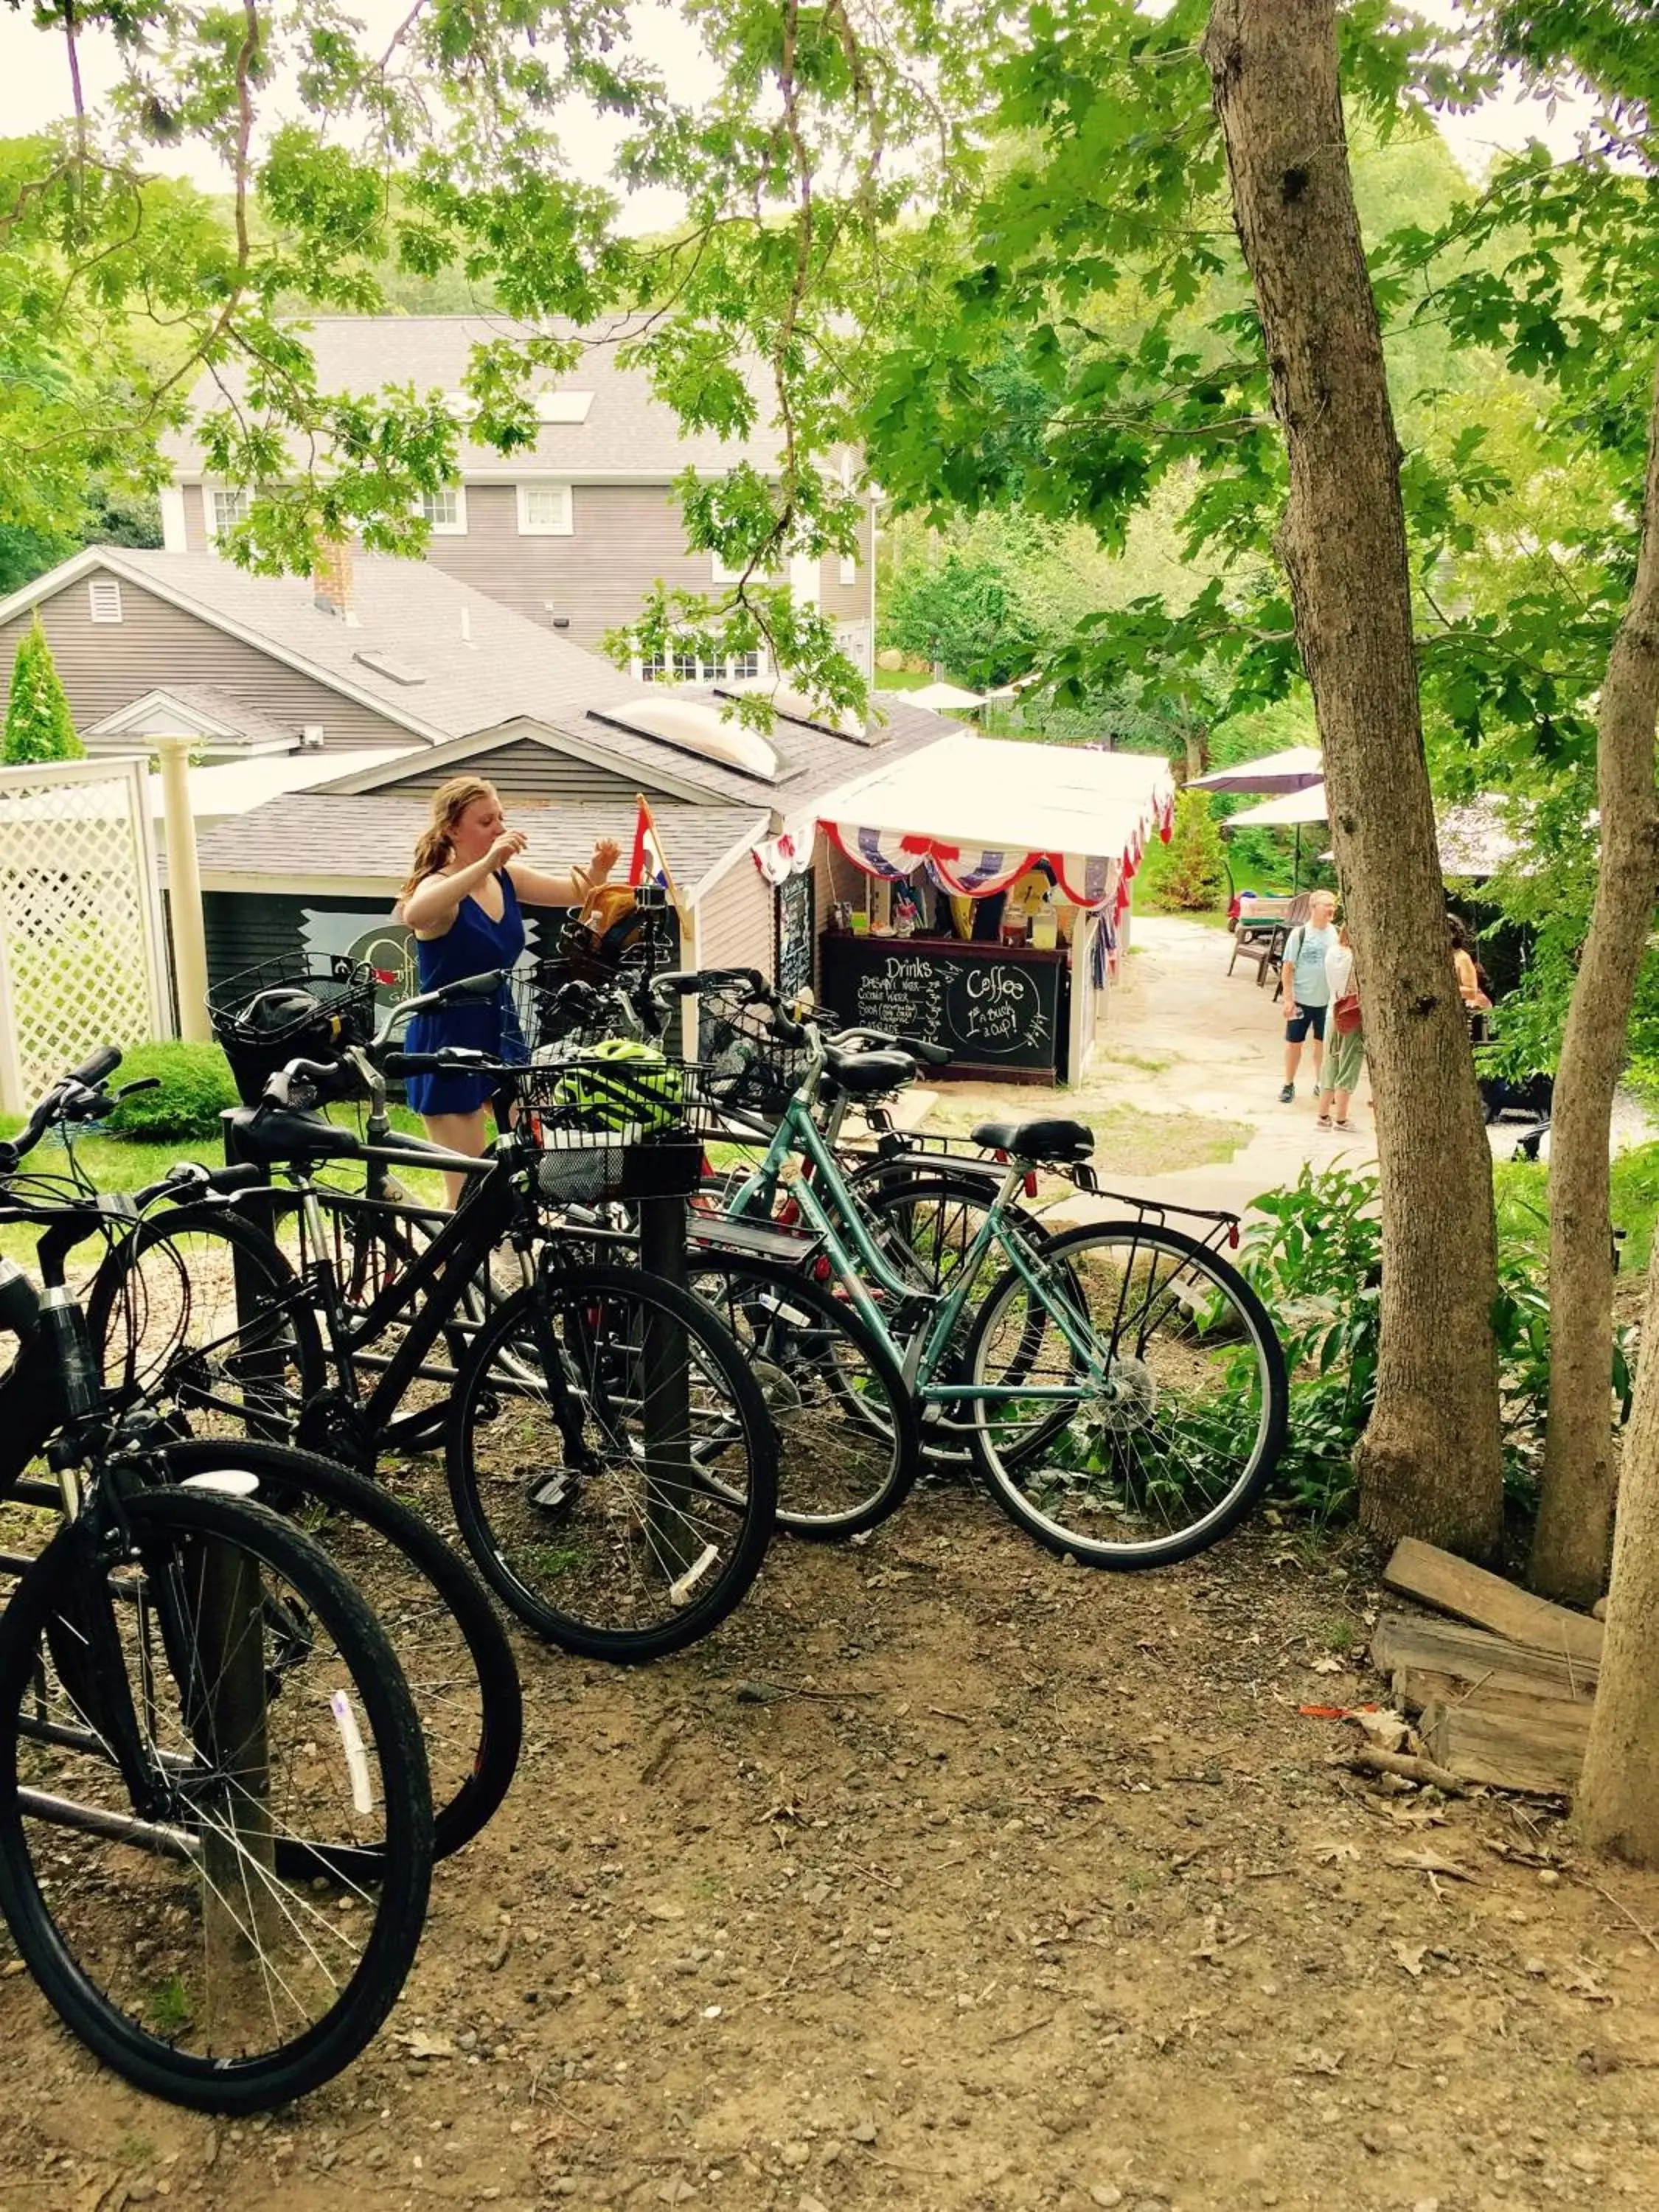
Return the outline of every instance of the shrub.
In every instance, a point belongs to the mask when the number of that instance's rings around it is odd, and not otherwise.
[[[1176,796],[1172,836],[1167,847],[1153,845],[1147,854],[1147,888],[1152,905],[1163,911],[1211,911],[1223,903],[1226,874],[1224,854],[1208,793],[1182,789]]]
[[[17,647],[11,681],[3,756],[7,763],[21,764],[82,758],[84,753],[39,614]]]
[[[143,1091],[118,1104],[110,1118],[111,1127],[132,1137],[155,1140],[216,1138],[221,1134],[220,1111],[240,1103],[224,1052],[216,1044],[161,1042],[141,1045],[125,1055],[121,1069],[112,1081],[118,1085],[145,1077],[155,1077],[159,1087]]]

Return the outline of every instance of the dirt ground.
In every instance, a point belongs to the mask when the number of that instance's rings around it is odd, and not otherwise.
[[[148,2102],[108,2077],[59,2032],[14,1960],[0,1966],[0,2203],[10,2212],[112,2212],[165,2198],[231,2212],[495,2205],[507,2212],[703,2204],[742,2212],[1121,2207],[1131,2212],[1226,2212],[1255,2207],[1500,2212],[1659,2201],[1659,1878],[1574,1861],[1551,1810],[1492,1798],[1447,1804],[1366,1785],[1332,1760],[1349,1732],[1296,1710],[1378,1694],[1356,1662],[1376,1601],[1370,1560],[1261,1523],[1203,1559],[1153,1579],[1097,1575],[1042,1555],[965,1488],[927,1489],[863,1546],[823,1552],[781,1543],[750,1601],[716,1638],[676,1662],[629,1674],[524,1648],[531,1749],[503,1815],[435,1884],[434,1917],[416,1972],[380,2041],[347,2076],[290,2113],[231,2127]]]

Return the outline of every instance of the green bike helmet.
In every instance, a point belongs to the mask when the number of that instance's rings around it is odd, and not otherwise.
[[[660,1133],[678,1122],[684,1107],[684,1077],[679,1066],[669,1064],[659,1049],[640,1040],[617,1038],[582,1048],[578,1061],[556,1088],[555,1104],[560,1111],[588,1127],[617,1131],[634,1127],[643,1135]]]

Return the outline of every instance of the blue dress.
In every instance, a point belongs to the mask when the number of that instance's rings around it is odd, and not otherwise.
[[[449,930],[439,938],[416,940],[418,983],[422,993],[496,968],[512,971],[524,953],[526,933],[511,876],[502,870],[496,878],[504,896],[501,920],[493,921],[474,895],[463,898]],[[470,1047],[507,1061],[524,1063],[529,1054],[506,981],[495,1000],[460,1002],[419,1014],[407,1024],[406,1050],[428,1053],[449,1046]],[[469,1073],[416,1075],[407,1079],[406,1095],[410,1108],[423,1115],[467,1115],[489,1102],[494,1086],[486,1076]]]

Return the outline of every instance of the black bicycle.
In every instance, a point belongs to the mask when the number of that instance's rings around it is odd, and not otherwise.
[[[279,1206],[301,1225],[300,1267],[268,1243],[262,1266],[238,1282],[233,1258],[224,1301],[180,1337],[165,1309],[159,1358],[146,1379],[193,1423],[201,1412],[266,1426],[362,1469],[430,1438],[435,1383],[453,1511],[480,1572],[525,1621],[566,1649],[627,1662],[676,1650],[711,1630],[740,1600],[761,1567],[776,1512],[776,1446],[763,1398],[738,1347],[706,1305],[637,1267],[594,1264],[573,1253],[548,1226],[549,1203],[574,1186],[673,1204],[699,1178],[702,1150],[651,1097],[645,1134],[581,1110],[582,1069],[514,1067],[466,1054],[398,1055],[389,1048],[394,1023],[419,1008],[497,984],[483,976],[397,1008],[374,1043],[324,1060],[297,1057],[269,1079],[262,1103],[229,1116],[230,1147],[280,1184]],[[464,1065],[489,1071],[502,1135],[491,1158],[472,1161],[392,1131],[384,1107],[387,1076]],[[94,1301],[108,1346],[112,1316],[149,1305],[149,1269],[187,1285],[199,1272],[179,1241],[218,1227],[188,1206],[155,1217],[109,1255],[109,1305]],[[416,1209],[420,1233],[404,1243],[410,1207],[338,1188],[329,1177],[340,1163],[407,1172],[445,1165],[468,1176],[468,1196],[452,1216]],[[340,1274],[329,1220],[345,1209],[387,1260],[356,1291]],[[368,1089],[374,1109],[362,1135],[317,1110],[352,1081]],[[520,1279],[510,1297],[484,1289],[506,1259]],[[605,1066],[592,1083],[611,1088],[626,1079]]]
[[[120,1054],[111,1046],[45,1093],[16,1137],[0,1145],[0,1222],[54,1232],[57,1249],[108,1249],[88,1289],[88,1328],[101,1352],[102,1381],[115,1407],[164,1409],[151,1434],[156,1478],[180,1481],[225,1462],[227,1437],[236,1438],[235,1466],[258,1477],[262,1498],[317,1538],[367,1598],[393,1645],[420,1713],[434,1794],[435,1852],[445,1856],[476,1837],[505,1798],[522,1744],[522,1694],[513,1651],[489,1598],[461,1556],[423,1516],[384,1487],[327,1458],[276,1441],[294,1427],[289,1400],[295,1330],[304,1331],[296,1277],[237,1207],[264,1184],[258,1168],[208,1169],[184,1162],[149,1188],[118,1195],[97,1192],[76,1158],[76,1133],[107,1115]],[[0,1425],[0,1486],[15,1503],[56,1514],[58,1492],[26,1472],[46,1440],[40,1415],[14,1405]],[[30,1173],[26,1164],[45,1136],[55,1131],[64,1143],[63,1174]],[[0,1567],[24,1570],[29,1557],[16,1548],[36,1533],[19,1524]],[[237,1329],[238,1285],[249,1297],[250,1327]],[[214,1352],[215,1328],[230,1332]]]
[[[253,1498],[258,1480],[220,1453],[175,1480],[161,1479],[149,1418],[111,1420],[83,1316],[62,1282],[63,1258],[77,1224],[62,1224],[41,1238],[42,1294],[13,1261],[0,1261],[0,1330],[22,1340],[1,1389],[8,1419],[46,1437],[64,1526],[26,1570],[0,1622],[0,1906],[21,1955],[62,2021],[104,2060],[143,2090],[208,2111],[241,2113],[288,2101],[330,2079],[362,2050],[386,2015],[410,1966],[424,1923],[432,1861],[432,1807],[421,1728],[394,1652],[365,1601],[308,1538]]]

